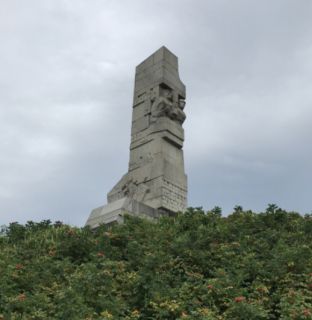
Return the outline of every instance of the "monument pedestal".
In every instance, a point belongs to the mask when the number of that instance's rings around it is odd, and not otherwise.
[[[123,220],[123,215],[125,214],[152,219],[157,219],[160,215],[157,209],[153,208],[135,200],[130,198],[126,197],[110,203],[106,205],[93,209],[86,223],[88,225],[93,229],[98,227],[102,224],[106,224],[121,223]]]

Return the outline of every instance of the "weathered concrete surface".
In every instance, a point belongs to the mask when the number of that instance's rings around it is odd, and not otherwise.
[[[108,205],[93,210],[87,222],[92,227],[100,223],[109,223],[119,220],[126,211],[132,214],[143,214],[153,217],[157,217],[161,214],[173,214],[179,211],[185,211],[187,204],[187,178],[184,172],[183,146],[184,138],[184,132],[182,125],[185,119],[185,114],[183,110],[185,105],[185,87],[179,78],[177,57],[164,47],[162,47],[136,67],[132,120],[130,158],[128,171],[107,195]],[[140,208],[132,203],[143,204]]]
[[[149,218],[154,219],[158,218],[159,216],[158,210],[145,205],[135,200],[125,197],[123,198],[108,204],[92,210],[87,222],[86,225],[90,225],[93,229],[103,224],[111,224],[116,222],[118,223],[123,221],[123,215],[128,213],[136,216]]]

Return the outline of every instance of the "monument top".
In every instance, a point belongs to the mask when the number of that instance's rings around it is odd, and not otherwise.
[[[178,59],[176,55],[175,55],[169,50],[164,46],[160,48],[155,52],[147,58],[136,67],[136,72],[140,72],[145,69],[156,64],[162,62],[160,61],[165,61],[177,70],[178,68]]]
[[[164,46],[163,46],[155,52],[136,67],[135,85],[134,100],[138,94],[139,95],[144,92],[145,92],[148,87],[154,87],[160,84],[164,84],[173,89],[179,94],[181,98],[185,99],[185,85],[181,81],[179,77],[178,68],[178,59],[176,55],[175,55]]]

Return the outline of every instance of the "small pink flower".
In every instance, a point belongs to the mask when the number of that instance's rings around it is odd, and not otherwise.
[[[23,292],[22,294],[19,294],[17,298],[18,298],[19,301],[25,301],[26,300],[26,296]]]
[[[237,296],[239,297],[235,297],[234,300],[237,304],[238,303],[245,301],[245,297],[243,296]]]

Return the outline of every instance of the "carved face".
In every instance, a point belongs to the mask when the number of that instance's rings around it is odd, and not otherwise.
[[[180,98],[179,101],[179,107],[182,111],[184,108],[186,103],[185,100]]]
[[[167,85],[163,83],[159,85],[159,95],[171,101],[173,100],[173,90]]]
[[[172,100],[173,97],[172,92],[170,89],[163,89],[162,93],[164,97],[165,97],[170,100]]]

